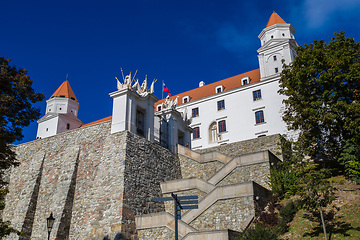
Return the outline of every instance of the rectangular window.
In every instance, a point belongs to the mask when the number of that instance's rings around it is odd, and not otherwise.
[[[225,109],[225,105],[224,100],[220,100],[222,101],[218,101],[217,104],[218,111],[221,110]]]
[[[278,68],[275,68],[275,73],[278,73],[279,72]]]
[[[195,127],[194,130],[193,135],[193,139],[196,139],[200,138],[200,128],[199,127]]]
[[[257,91],[253,91],[253,101],[256,101],[261,99],[262,98],[261,94],[261,90],[255,90]]]
[[[262,110],[255,112],[256,125],[257,124],[264,123],[264,115],[263,110]]]
[[[226,124],[225,120],[220,121],[218,123],[219,133],[226,132]]]
[[[275,56],[273,56],[273,60],[276,61],[277,59],[277,57]]]
[[[192,111],[192,117],[198,117],[199,115],[199,109],[197,108],[193,108]]]
[[[161,111],[161,106],[160,104],[157,108],[157,111]]]
[[[188,102],[188,98],[184,98],[183,101],[183,103],[187,103]]]
[[[218,89],[217,87],[217,93],[221,93],[222,91],[220,90],[222,90],[220,86]]]
[[[248,83],[248,82],[246,78],[244,81],[243,79],[243,85],[249,84]]]

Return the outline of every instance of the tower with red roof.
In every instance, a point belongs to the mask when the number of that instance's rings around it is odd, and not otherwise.
[[[47,101],[46,112],[42,118],[38,120],[38,125],[37,138],[43,138],[52,136],[70,130],[78,128],[84,123],[78,118],[78,113],[80,105],[68,81],[66,79]]]
[[[261,42],[261,46],[258,50],[258,55],[260,71],[261,79],[262,80],[275,77],[278,77],[282,69],[282,59],[284,59],[286,64],[291,63],[295,58],[295,49],[298,45],[294,38],[295,29],[292,25],[287,23],[274,11],[271,16],[265,28],[261,32],[258,37]]]

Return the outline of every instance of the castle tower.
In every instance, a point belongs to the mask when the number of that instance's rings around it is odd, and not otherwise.
[[[51,136],[70,130],[78,128],[83,124],[81,120],[78,119],[79,102],[78,102],[68,81],[66,79],[61,85],[47,101],[46,114],[42,118],[38,120],[38,125],[37,138],[43,138]]]
[[[298,46],[294,36],[295,30],[291,24],[287,24],[276,12],[273,12],[266,26],[258,36],[261,42],[261,46],[258,50],[258,55],[260,70],[261,80],[269,78],[278,76],[282,70],[282,59],[284,59],[286,64],[291,63],[295,58],[296,53],[294,49]]]
[[[147,80],[146,78],[140,87],[138,81],[132,86],[131,74],[126,76],[122,85],[118,80],[118,90],[109,94],[112,99],[113,97],[113,109],[112,116],[111,133],[115,133],[127,130],[128,131],[143,137],[152,142],[154,141],[154,103],[159,100],[155,95],[151,94],[154,92],[154,80],[149,90],[147,86]]]

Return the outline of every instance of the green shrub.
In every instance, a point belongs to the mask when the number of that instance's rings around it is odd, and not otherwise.
[[[276,228],[272,228],[262,224],[256,223],[255,222],[254,226],[250,227],[243,232],[236,240],[278,240],[279,238],[279,233]]]
[[[281,207],[279,212],[281,217],[285,223],[288,223],[292,221],[294,217],[298,210],[298,208],[297,203],[291,200],[290,201],[285,204],[285,205]]]

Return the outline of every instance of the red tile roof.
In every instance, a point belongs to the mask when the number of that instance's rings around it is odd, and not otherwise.
[[[76,101],[77,101],[77,98],[76,98],[74,93],[68,81],[66,79],[54,93],[50,98],[54,97],[65,96],[66,98],[70,98]]]
[[[216,89],[214,88],[222,84],[223,88],[223,91],[226,91],[237,88],[242,86],[241,79],[244,77],[249,77],[250,79],[250,84],[260,81],[260,69],[256,69],[251,71],[238,75],[209,84],[192,90],[175,95],[169,98],[174,101],[178,96],[178,105],[182,105],[182,98],[185,96],[189,96],[189,102],[193,101],[216,94]],[[162,99],[155,103],[155,106],[165,101],[165,99]],[[154,111],[157,111],[156,107]]]
[[[100,123],[112,120],[112,116],[110,116],[105,118],[104,118],[93,122],[82,125],[81,128],[84,127],[92,125],[99,123]]]
[[[286,24],[286,22],[274,11],[272,15],[271,15],[269,20],[266,26],[267,27],[271,26],[275,24]]]

